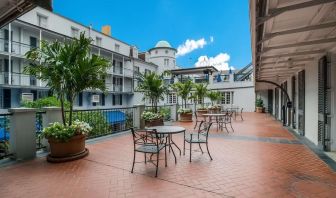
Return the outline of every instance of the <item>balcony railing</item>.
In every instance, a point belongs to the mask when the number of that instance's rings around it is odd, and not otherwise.
[[[11,74],[8,72],[0,72],[0,84],[9,85],[9,84],[13,85],[26,86],[40,86],[36,77],[25,74],[12,72]],[[9,76],[11,76],[11,83],[9,83]],[[41,86],[43,87],[46,85],[43,82]]]
[[[122,108],[100,109],[78,110],[73,111],[73,118],[82,121],[89,123],[92,128],[92,132],[89,134],[88,139],[98,137],[115,133],[122,131],[128,130],[133,127],[134,119],[134,107],[128,107],[126,108]]]
[[[37,47],[39,46],[32,46],[28,44],[23,43],[15,41],[12,41],[11,44],[11,53],[15,55],[19,55],[21,56],[25,55],[28,51]],[[0,52],[4,52],[8,53],[9,51],[9,41],[2,38],[0,38]]]
[[[10,153],[10,137],[11,139],[10,130],[10,125],[11,127],[10,120],[10,116],[12,116],[12,114],[8,113],[4,113],[0,114],[0,159],[2,159],[8,157],[12,155],[12,153]],[[36,150],[44,149],[46,147],[42,144],[42,140],[40,134],[42,133],[43,127],[43,122],[42,115],[46,112],[36,112],[35,128],[36,132]]]

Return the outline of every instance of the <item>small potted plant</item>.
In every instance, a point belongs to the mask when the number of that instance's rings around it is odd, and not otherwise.
[[[192,109],[188,108],[187,107],[187,100],[191,97],[190,94],[193,87],[194,86],[192,81],[190,80],[188,80],[184,82],[178,82],[173,85],[173,89],[178,93],[176,94],[182,98],[182,108],[179,109],[178,112],[180,116],[180,121],[192,121]]]
[[[257,98],[255,103],[256,107],[256,112],[259,113],[263,113],[264,105],[263,104],[263,100],[261,98]]]
[[[162,73],[164,74],[159,75],[154,72],[148,72],[150,73],[140,74],[138,75],[138,79],[139,81],[138,86],[136,90],[143,93],[144,95],[143,100],[147,100],[151,101],[151,106],[150,110],[144,111],[141,116],[142,118],[145,122],[145,126],[149,127],[152,126],[156,126],[163,125],[163,116],[158,110],[158,105],[159,101],[164,99],[164,95],[168,92],[168,88],[165,84],[163,79],[167,72]]]
[[[53,159],[61,158],[65,156],[69,156],[69,158],[75,157],[86,151],[85,146],[85,139],[92,129],[88,123],[76,120],[70,126],[64,125],[58,122],[53,123],[48,127],[44,128],[40,136],[48,139],[49,144]]]
[[[204,105],[204,99],[207,95],[208,93],[207,84],[199,83],[201,84],[196,84],[194,85],[195,91],[194,95],[197,102],[199,102],[200,106],[201,107],[198,107],[196,111],[197,115],[197,116],[201,117],[202,116],[208,112],[207,108]]]
[[[192,109],[188,108],[180,108],[178,111],[178,112],[180,116],[180,117],[179,121],[186,122],[191,122],[192,120]]]
[[[217,91],[211,91],[207,93],[208,98],[211,100],[211,104],[212,105],[208,106],[208,110],[215,112],[219,112],[221,110],[221,106],[218,104],[217,104],[218,102],[221,98],[221,93]]]
[[[147,127],[156,126],[160,126],[164,125],[163,118],[163,116],[159,113],[155,113],[151,111],[144,111],[141,116],[141,117],[145,122],[145,126]]]

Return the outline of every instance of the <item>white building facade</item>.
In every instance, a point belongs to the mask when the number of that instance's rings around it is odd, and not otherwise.
[[[106,79],[107,93],[103,93],[99,91],[88,90],[78,95],[75,103],[76,109],[101,108],[129,107],[135,104],[143,104],[146,102],[142,100],[142,94],[136,91],[137,83],[136,77],[138,73],[155,72],[159,74],[167,70],[174,70],[179,68],[176,65],[176,54],[177,50],[170,45],[167,41],[160,41],[152,48],[145,52],[139,52],[137,48],[129,44],[115,38],[54,13],[40,7],[37,7],[0,29],[0,109],[6,109],[20,106],[22,102],[22,97],[29,97],[34,100],[45,97],[51,94],[45,82],[39,81],[35,77],[24,74],[23,70],[27,62],[25,58],[25,53],[31,49],[39,47],[42,40],[67,42],[74,37],[78,37],[81,32],[93,40],[91,47],[91,53],[102,56],[110,61],[111,66],[108,70],[108,76]],[[239,79],[248,72],[238,71],[230,75],[219,72],[214,73],[207,77],[207,81],[209,90],[216,90],[222,92],[225,99],[221,100],[223,104],[237,105],[243,107],[248,111],[254,111],[254,87],[251,66],[249,69],[249,78]],[[170,104],[174,104],[178,102],[175,93],[170,93],[160,105]],[[192,79],[196,83],[200,83],[204,82],[204,75],[199,75]],[[177,81],[169,77],[165,80],[169,83]],[[215,81],[220,74],[223,81]],[[249,98],[247,103],[244,99]]]

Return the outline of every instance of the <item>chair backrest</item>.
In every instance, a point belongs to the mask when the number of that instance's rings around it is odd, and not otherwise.
[[[134,147],[141,145],[144,145],[150,143],[154,144],[158,146],[161,140],[160,139],[158,136],[157,132],[154,128],[154,130],[139,130],[135,131],[132,127],[131,130],[133,138]]]
[[[208,138],[208,134],[212,124],[212,122],[210,122],[202,121],[199,126],[198,130],[198,134],[200,134],[206,137],[206,139]]]
[[[243,108],[242,107],[240,112],[242,113],[243,112]]]

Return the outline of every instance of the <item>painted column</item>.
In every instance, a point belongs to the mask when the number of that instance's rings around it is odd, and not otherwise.
[[[43,30],[39,29],[39,48],[41,48],[42,36],[42,31]],[[42,87],[42,82],[43,81],[39,80],[39,86]],[[41,72],[39,75],[41,76]]]
[[[143,129],[145,127],[145,123],[143,119],[141,119],[141,116],[142,114],[145,110],[145,105],[134,105],[135,109],[134,108],[133,121],[133,127],[136,129]]]
[[[44,114],[42,114],[42,120],[43,128],[49,127],[51,123],[58,122],[62,123],[62,119],[61,108],[59,107],[45,107],[44,106],[43,111],[47,112]],[[49,144],[48,142],[45,138],[41,140],[41,144],[43,144],[47,149],[49,152]]]
[[[11,127],[10,125],[10,152],[14,154],[13,158],[19,161],[31,159],[35,158],[36,154],[36,128],[35,124],[36,120],[36,109],[30,108],[12,108],[8,110],[12,115],[10,118]]]
[[[11,85],[12,83],[12,65],[11,61],[12,45],[12,36],[11,31],[12,33],[11,27],[11,23],[9,23],[8,28],[9,26],[8,30],[9,28],[8,39],[9,37],[8,44],[8,55],[9,53],[8,66],[9,67],[8,69],[9,73],[8,71],[8,84]]]

